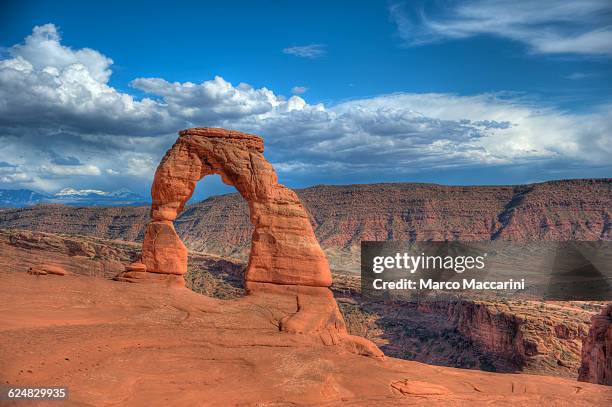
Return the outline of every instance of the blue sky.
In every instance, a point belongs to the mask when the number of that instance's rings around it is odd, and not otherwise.
[[[281,181],[293,187],[327,183],[410,181],[456,184],[510,184],[563,178],[611,176],[612,86],[612,5],[604,0],[515,2],[469,0],[416,2],[177,2],[171,6],[164,2],[4,2],[0,15],[2,58],[0,71],[0,125],[0,188],[27,188],[52,192],[64,187],[114,189],[125,187],[146,193],[155,167],[181,127],[193,126],[226,126],[263,135],[267,145],[266,156],[276,165]],[[198,189],[198,198],[226,190],[215,180]]]

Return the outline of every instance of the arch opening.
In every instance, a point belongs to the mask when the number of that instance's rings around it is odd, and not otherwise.
[[[188,270],[184,276],[186,288],[197,293],[223,300],[232,300],[245,297],[244,276],[250,248],[251,227],[244,228],[245,221],[248,222],[247,202],[238,194],[236,189],[223,183],[220,176],[216,174],[209,174],[196,183],[195,190],[185,209],[174,222],[175,229],[189,250],[188,263]],[[232,194],[234,197],[227,208],[213,203],[219,195]],[[202,230],[201,224],[206,224],[214,230]],[[229,235],[224,231],[228,228],[234,230]],[[208,217],[214,218],[215,222],[205,221]],[[213,256],[203,255],[199,253],[213,253]],[[212,198],[209,203],[207,198]]]

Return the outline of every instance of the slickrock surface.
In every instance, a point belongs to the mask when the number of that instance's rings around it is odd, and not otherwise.
[[[333,274],[333,289],[350,333],[365,337],[378,345],[387,355],[431,364],[503,372],[519,372],[576,378],[581,359],[582,340],[589,330],[591,314],[600,313],[597,303],[543,303],[524,301],[475,306],[469,302],[454,304],[373,303],[359,305],[359,278],[353,275]],[[60,264],[72,274],[111,278],[123,269],[123,265],[135,259],[140,252],[141,245],[82,236],[52,234],[37,232],[0,230],[0,270],[7,272],[24,272],[45,262]],[[190,252],[186,278],[188,287],[207,296],[224,299],[234,299],[244,296],[244,264],[217,257]]]
[[[333,288],[339,301],[350,333],[366,337],[378,345],[388,355],[438,365],[491,370],[502,372],[522,372],[576,378],[580,359],[581,343],[590,325],[590,317],[597,309],[596,304],[516,302],[476,307],[468,301],[464,304],[421,304],[418,308],[413,304],[371,304],[359,306],[351,294],[360,285],[357,277],[335,274]],[[139,245],[78,236],[67,236],[21,231],[0,231],[0,270],[26,272],[28,268],[46,261],[64,265],[72,274],[104,276],[110,278],[122,269],[122,264],[136,257],[140,249]],[[187,277],[189,287],[210,296],[225,298],[243,297],[243,265],[222,259],[191,252]]]
[[[612,304],[609,304],[600,314],[592,317],[592,324],[587,337],[584,340],[582,350],[582,364],[579,371],[579,380],[584,381],[601,384],[612,385]]]
[[[205,297],[183,288],[171,289],[154,285],[120,283],[94,277],[72,276],[45,279],[23,273],[0,273],[0,289],[0,378],[4,384],[20,385],[68,386],[70,399],[61,405],[130,405],[134,406],[175,405],[179,406],[276,405],[361,406],[428,405],[583,406],[609,405],[612,401],[611,387],[548,377],[490,373],[432,366],[389,358],[385,360],[357,355],[337,346],[329,346],[314,336],[279,332],[279,325],[284,313],[296,311],[296,304],[258,293],[237,300],[225,301]]]
[[[104,277],[111,277],[123,270],[126,263],[135,259],[140,249],[140,244],[121,241],[109,241],[87,236],[63,235],[23,230],[0,230],[0,270],[15,272],[26,272],[31,269],[35,270],[46,269],[45,265],[51,262],[55,267],[59,267],[70,274],[83,274]]]

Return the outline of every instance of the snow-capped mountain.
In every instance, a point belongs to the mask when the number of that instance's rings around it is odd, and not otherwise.
[[[125,188],[109,192],[95,189],[76,189],[71,187],[67,187],[52,195],[48,195],[25,189],[13,190],[4,190],[0,189],[0,207],[22,207],[34,205],[41,203],[52,203],[79,206],[120,206],[145,204],[150,201],[146,198]]]
[[[82,205],[86,206],[95,205],[113,206],[120,205],[133,205],[147,202],[146,198],[125,188],[110,192],[96,189],[77,189],[70,187],[63,189],[54,195],[52,202],[57,203],[61,203],[71,205]]]
[[[107,196],[111,193],[103,191],[92,189],[84,189],[78,190],[71,187],[63,189],[54,195],[57,197],[76,196],[89,196],[93,195],[98,196]]]

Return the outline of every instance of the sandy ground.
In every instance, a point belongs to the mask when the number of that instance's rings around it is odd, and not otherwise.
[[[492,373],[432,366],[390,358],[382,360],[351,354],[337,346],[324,346],[317,337],[278,332],[279,314],[295,306],[281,298],[252,296],[230,301],[212,299],[187,290],[116,282],[94,277],[76,276],[39,276],[1,271],[0,276],[0,378],[3,385],[26,386],[67,386],[70,400],[47,405],[159,406],[236,405],[242,406],[343,405],[538,405],[612,405],[612,388],[551,377]],[[29,405],[21,400],[13,405]]]

